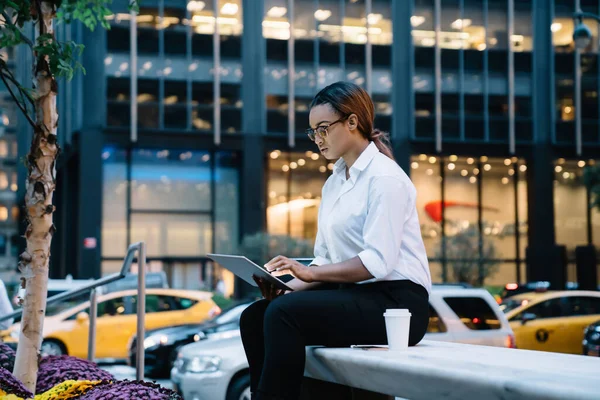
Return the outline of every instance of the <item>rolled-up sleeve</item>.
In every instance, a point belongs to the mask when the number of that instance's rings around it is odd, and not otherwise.
[[[398,178],[385,176],[376,178],[370,183],[367,210],[363,231],[364,249],[358,255],[366,269],[377,279],[383,278],[392,272],[399,260],[400,249],[403,238],[405,221],[411,208],[410,188]]]

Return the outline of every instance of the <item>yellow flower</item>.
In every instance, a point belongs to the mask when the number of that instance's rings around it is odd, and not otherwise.
[[[77,397],[83,394],[102,381],[93,381],[81,380],[83,381],[68,380],[57,385],[42,394],[36,395],[34,400],[65,400]]]

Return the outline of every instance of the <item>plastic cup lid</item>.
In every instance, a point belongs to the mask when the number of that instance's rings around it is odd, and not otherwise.
[[[408,309],[386,309],[386,311],[384,314],[384,316],[410,316],[412,315]]]

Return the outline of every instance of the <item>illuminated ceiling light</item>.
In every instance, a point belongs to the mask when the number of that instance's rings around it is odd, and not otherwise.
[[[566,106],[565,108],[564,106],[564,111],[566,114],[570,114],[572,111],[572,107],[570,106]]]
[[[238,13],[239,8],[237,4],[233,3],[225,3],[221,9],[221,13],[225,15],[234,15]]]
[[[191,12],[196,12],[200,11],[205,8],[205,3],[202,1],[197,1],[191,0],[187,5],[187,10]]]
[[[465,177],[468,175],[468,171],[465,169],[464,168],[461,172],[461,174],[464,178]]]
[[[411,164],[411,168],[414,169],[418,169],[419,165],[418,162],[412,162]]]
[[[471,183],[475,183],[477,182],[477,178],[474,176],[473,176],[469,178],[469,182]]]
[[[331,16],[331,11],[329,10],[325,10],[319,9],[315,11],[314,14],[315,19],[321,22],[325,21],[326,20]]]
[[[512,161],[509,159],[505,159],[504,161],[504,165],[507,166],[509,166],[510,165]]]
[[[455,168],[455,164],[453,163],[449,163],[447,167],[449,171],[450,170],[454,170]]]
[[[470,157],[467,159],[467,163],[470,165],[474,163],[474,159]]]
[[[478,175],[480,171],[478,168],[474,168],[473,170],[473,174],[476,175]]]
[[[280,18],[284,16],[287,12],[287,8],[275,6],[268,10],[267,15],[268,17],[275,18]]]
[[[148,61],[144,63],[143,66],[144,69],[147,70],[151,69],[152,65],[152,62]]]
[[[270,153],[270,157],[273,159],[277,159],[279,157],[279,153],[276,151],[274,151]]]
[[[283,165],[282,167],[282,171],[287,172],[289,171],[290,167],[287,165]]]
[[[310,158],[312,156],[313,152],[311,151],[306,151],[305,154],[305,156]]]
[[[419,160],[422,161],[428,160],[427,159],[427,155],[425,154],[420,154],[419,156]]]
[[[412,27],[417,27],[421,25],[425,22],[425,17],[421,16],[411,16],[411,23]]]
[[[111,64],[112,64],[113,58],[110,56],[109,56],[105,58],[105,65],[107,66]]]
[[[560,173],[563,169],[563,167],[561,166],[556,166],[555,168],[555,172]]]
[[[519,169],[521,172],[525,172],[527,170],[527,166],[525,165],[521,165],[519,168]]]
[[[595,165],[595,160],[591,159],[589,161],[588,159],[588,164],[592,166]]]
[[[190,64],[188,68],[188,70],[192,72],[196,70],[198,68],[198,64],[195,62],[191,64]]]
[[[370,25],[374,25],[379,23],[382,19],[383,18],[382,14],[376,14],[372,13],[368,15],[367,20]]]
[[[165,75],[170,75],[172,72],[172,68],[170,67],[166,67],[163,71]]]
[[[562,28],[562,24],[560,23],[552,23],[551,26],[551,31],[555,33],[556,32],[560,31]]]
[[[558,160],[558,164],[562,165],[563,164],[564,164],[566,160],[563,158],[559,158]]]
[[[421,40],[421,45],[425,47],[433,47],[435,44],[435,39],[429,38],[425,38]]]
[[[327,167],[329,170],[333,170],[334,169],[334,165],[333,163],[329,163],[327,166]]]
[[[577,167],[583,168],[585,165],[585,161],[581,160],[579,160],[577,165],[579,166]]]
[[[486,171],[490,171],[492,167],[491,166],[490,164],[485,164],[484,166],[484,170]]]
[[[311,159],[316,161],[317,160],[319,159],[319,154],[315,153],[314,152],[311,156]]]
[[[129,66],[127,62],[123,62],[120,66],[120,68],[119,66],[120,71],[124,71],[128,69]]]
[[[487,47],[485,43],[481,43],[477,45],[477,50],[480,51],[484,51]]]
[[[501,181],[503,185],[504,184],[508,184],[509,183],[509,179],[507,177],[503,177]]]
[[[488,161],[488,157],[486,156],[481,156],[480,159],[480,161],[485,163],[486,162]]]
[[[434,164],[435,164],[436,160],[436,157],[432,157],[434,156],[430,157],[429,158],[429,163]]]
[[[563,176],[564,179],[568,179],[570,177],[570,173],[568,172],[564,172],[562,176]]]
[[[431,169],[427,169],[426,174],[430,176],[433,175],[433,170]]]
[[[514,169],[513,170],[512,168],[508,170],[508,172],[509,176],[513,176],[515,172]]]
[[[323,166],[321,166],[320,165],[319,170],[321,173],[325,173],[327,171],[327,167]]]
[[[449,159],[452,162],[456,162],[458,159],[459,158],[455,155],[451,155],[450,154]]]
[[[471,19],[457,19],[451,23],[451,28],[456,30],[460,30],[467,27],[471,25],[472,22]]]
[[[275,191],[271,191],[269,194],[269,197],[273,199],[277,197],[277,193]]]
[[[298,163],[299,166],[301,166],[305,165],[306,161],[303,159],[299,159],[297,163]]]

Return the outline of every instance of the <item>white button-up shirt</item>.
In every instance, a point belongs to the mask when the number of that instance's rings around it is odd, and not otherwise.
[[[334,172],[326,182],[322,190],[322,197],[318,217],[318,230],[314,249],[315,257],[312,264],[319,265],[341,262],[358,256],[366,268],[374,278],[360,283],[385,280],[409,280],[421,285],[430,293],[431,287],[431,277],[425,247],[422,239],[416,206],[416,190],[410,179],[398,164],[380,152],[372,141],[349,169],[350,178],[346,180],[346,163],[340,158],[334,166]]]

